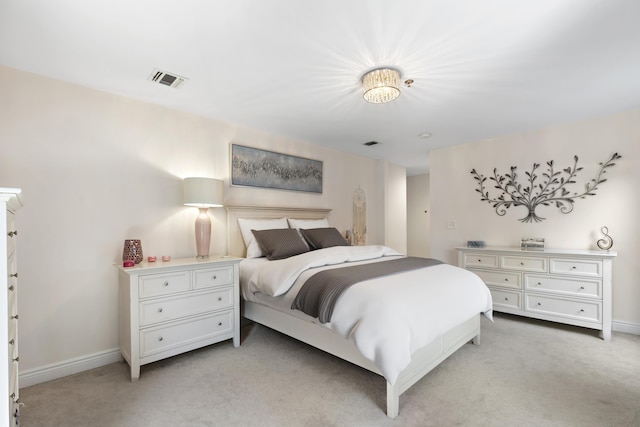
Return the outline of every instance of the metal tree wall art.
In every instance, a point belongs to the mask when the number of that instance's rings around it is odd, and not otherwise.
[[[622,157],[615,152],[610,159],[603,163],[599,163],[600,168],[596,176],[584,185],[584,191],[580,193],[569,191],[566,187],[570,184],[575,184],[576,174],[584,168],[578,166],[578,156],[574,156],[574,165],[561,170],[556,170],[552,160],[546,163],[547,167],[539,180],[538,176],[540,164],[534,163],[530,172],[525,172],[525,183],[519,183],[515,165],[511,167],[511,172],[503,175],[499,174],[495,167],[489,179],[495,183],[494,188],[501,192],[497,197],[491,197],[485,185],[487,178],[473,169],[471,173],[478,184],[476,191],[481,194],[481,201],[485,201],[491,204],[499,216],[504,216],[511,206],[525,206],[528,210],[528,215],[520,219],[521,222],[539,222],[545,220],[534,212],[539,205],[547,206],[554,205],[564,214],[572,212],[576,199],[588,196],[594,196],[598,186],[607,180],[603,176],[608,168],[615,165],[614,161]]]

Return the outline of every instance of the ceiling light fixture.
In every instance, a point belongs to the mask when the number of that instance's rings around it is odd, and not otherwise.
[[[398,70],[390,68],[380,68],[369,71],[363,75],[362,80],[364,93],[363,97],[367,102],[379,104],[389,102],[397,98],[400,94],[399,86],[400,74]]]

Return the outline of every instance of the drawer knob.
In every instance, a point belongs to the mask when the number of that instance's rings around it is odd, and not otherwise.
[[[507,278],[503,279],[507,282],[510,280]]]
[[[218,301],[222,301],[222,297],[218,297]]]
[[[584,309],[580,309],[580,311],[581,313],[585,311]]]
[[[220,322],[219,321],[218,326],[222,326],[222,322]]]
[[[537,305],[540,306],[542,305],[541,302],[538,302]]]
[[[163,312],[163,308],[158,308],[157,312],[158,310],[158,313],[162,313]]]
[[[212,277],[213,280],[216,280],[217,278],[216,274],[215,276],[214,274]]]
[[[523,266],[524,266],[524,262],[520,262],[520,265]]]
[[[169,286],[169,282],[167,281],[165,281],[164,284],[165,288],[167,286]]]
[[[572,269],[576,269],[577,267],[576,266],[572,266]]]
[[[508,301],[509,300],[508,297],[505,297],[505,301]]]
[[[158,340],[159,342],[163,341],[163,337],[161,336],[157,338],[159,339]]]
[[[481,258],[480,260],[479,258],[477,262],[482,262]]]
[[[541,282],[537,282],[537,285],[540,286],[543,284]]]
[[[585,289],[584,286],[580,286],[580,290],[584,290]]]

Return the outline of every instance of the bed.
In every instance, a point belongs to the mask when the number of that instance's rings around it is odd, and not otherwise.
[[[479,346],[480,340],[480,317],[482,313],[491,317],[491,296],[483,282],[479,282],[484,289],[480,292],[486,300],[482,302],[483,309],[465,315],[464,320],[456,322],[434,337],[430,337],[427,344],[412,350],[407,365],[389,374],[388,366],[371,357],[365,357],[366,351],[362,352],[362,343],[356,344],[352,336],[336,332],[338,323],[333,321],[323,325],[310,316],[287,307],[289,300],[272,304],[269,296],[258,293],[259,298],[247,297],[251,293],[246,282],[252,273],[242,273],[243,263],[248,267],[253,264],[268,263],[272,261],[248,259],[240,263],[241,273],[241,284],[244,296],[242,314],[245,318],[285,334],[382,376],[387,379],[386,392],[386,413],[389,418],[396,418],[399,413],[399,396],[444,360],[469,341]],[[229,256],[246,257],[247,249],[239,222],[248,219],[260,221],[281,218],[290,218],[309,221],[328,219],[330,209],[234,206],[227,206]],[[459,274],[467,274],[466,270],[451,266],[446,267],[459,270]],[[293,258],[302,258],[301,254],[284,261],[293,264]],[[329,248],[314,252],[334,250],[342,250],[337,248]],[[339,305],[346,302],[339,302],[336,306],[336,310],[340,315]],[[354,246],[345,250],[361,250]],[[275,266],[279,261],[273,261],[270,266]],[[396,256],[391,252],[390,260]],[[382,251],[390,252],[382,246]],[[308,257],[317,255],[303,254]]]

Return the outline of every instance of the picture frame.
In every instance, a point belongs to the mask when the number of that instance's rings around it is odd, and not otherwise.
[[[315,160],[231,143],[231,185],[266,188],[316,193],[323,193],[323,161]]]

